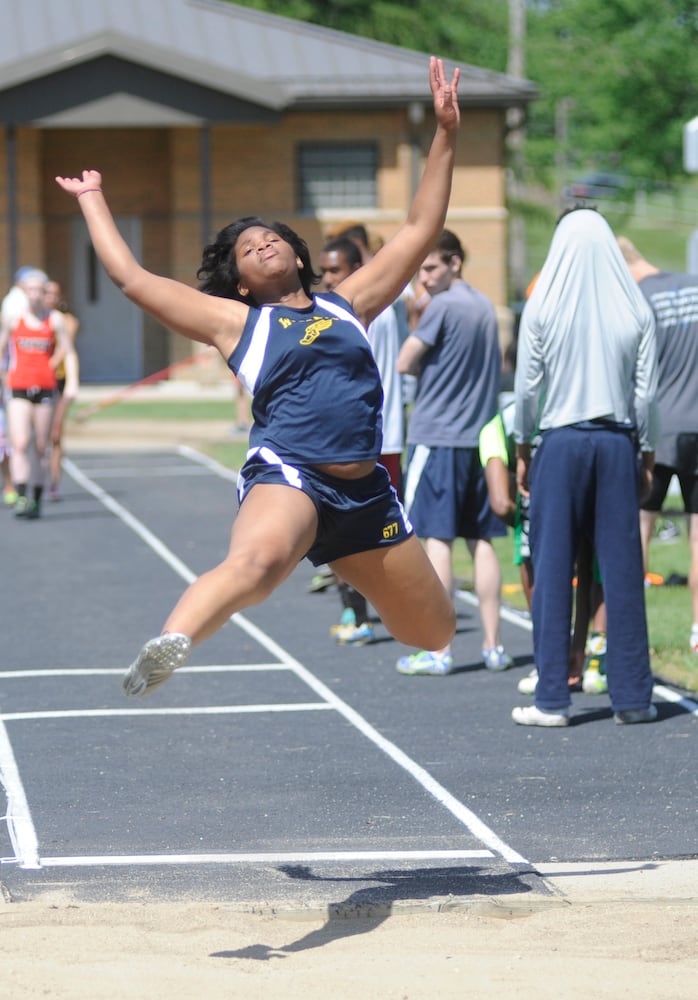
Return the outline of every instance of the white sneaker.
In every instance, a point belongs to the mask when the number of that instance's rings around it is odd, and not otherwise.
[[[520,680],[517,686],[519,693],[527,695],[535,695],[535,693],[538,681],[538,672],[535,667],[528,675]]]
[[[125,675],[122,684],[125,694],[129,696],[138,696],[147,694],[163,684],[171,675],[175,669],[185,664],[191,649],[191,639],[182,633],[166,633],[146,642],[138,656]]]
[[[596,663],[593,659],[590,666],[585,669],[582,680],[582,689],[585,694],[603,694],[608,692],[608,685],[606,676],[600,672]]]
[[[540,709],[535,705],[530,705],[525,707],[517,707],[512,710],[512,718],[514,722],[520,725],[550,727],[563,727],[569,725],[569,709],[567,708],[554,711],[548,711]]]

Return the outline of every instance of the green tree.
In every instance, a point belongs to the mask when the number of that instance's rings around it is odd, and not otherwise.
[[[683,124],[697,113],[698,103],[698,2],[692,0],[552,0],[528,5],[527,73],[541,87],[541,99],[532,107],[527,147],[529,165],[540,169],[550,164],[554,155],[561,102],[566,102],[571,165],[622,165],[623,170],[649,178],[675,177],[681,170]]]
[[[539,85],[541,98],[530,106],[525,155],[531,175],[552,184],[560,155],[562,124],[567,128],[566,154],[570,169],[593,164],[621,167],[634,175],[662,179],[681,173],[683,124],[698,113],[698,0],[527,0],[526,77]],[[452,60],[505,73],[509,46],[509,0],[395,0],[248,0],[244,5],[427,53],[437,53]]]
[[[503,72],[507,62],[507,39],[508,9],[507,0],[443,0],[438,5],[429,0],[317,0],[246,0],[241,5],[292,18],[427,53],[435,53],[447,58]]]

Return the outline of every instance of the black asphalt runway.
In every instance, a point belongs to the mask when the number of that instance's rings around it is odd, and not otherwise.
[[[236,505],[234,476],[187,448],[178,451],[78,454],[67,462],[62,502],[45,505],[42,520],[27,522],[1,511],[4,635],[0,685],[0,848],[2,889],[11,899],[26,900],[58,893],[82,900],[217,899],[243,904],[328,905],[347,913],[384,904],[477,894],[547,893],[536,863],[680,858],[697,854],[695,741],[698,704],[659,683],[655,689],[658,724],[626,727],[614,725],[607,697],[575,695],[573,724],[565,730],[528,729],[511,723],[511,707],[524,701],[515,684],[531,667],[531,634],[514,619],[502,621],[503,640],[517,662],[509,673],[490,673],[481,665],[478,609],[459,599],[459,630],[453,647],[458,670],[443,679],[399,676],[393,664],[405,650],[376,623],[377,642],[360,649],[337,647],[328,635],[341,610],[336,592],[308,593],[313,568],[305,561],[265,605],[247,610],[201,647],[164,687],[144,699],[126,699],[120,677],[145,640],[156,633],[188,582],[223,558]]]

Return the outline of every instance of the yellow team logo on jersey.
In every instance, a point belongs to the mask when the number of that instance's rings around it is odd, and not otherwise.
[[[311,344],[320,336],[321,332],[332,326],[333,322],[332,318],[321,317],[313,319],[315,320],[307,325],[305,333],[298,343],[305,346]]]
[[[331,327],[336,320],[332,317],[313,316],[310,320],[297,320],[287,317],[282,317],[278,319],[279,323],[285,330],[294,325],[300,323],[306,324],[305,329],[305,333],[299,341],[300,344],[306,346],[312,344],[320,335],[325,330]]]

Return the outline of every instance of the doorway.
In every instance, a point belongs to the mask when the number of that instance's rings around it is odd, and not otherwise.
[[[80,217],[73,220],[71,237],[72,307],[81,321],[77,344],[80,363],[80,378],[83,383],[130,383],[140,380],[144,374],[143,343],[143,314],[111,281],[96,256],[84,220]],[[118,230],[136,257],[140,261],[142,244],[141,221],[137,216],[117,216],[115,220]]]

